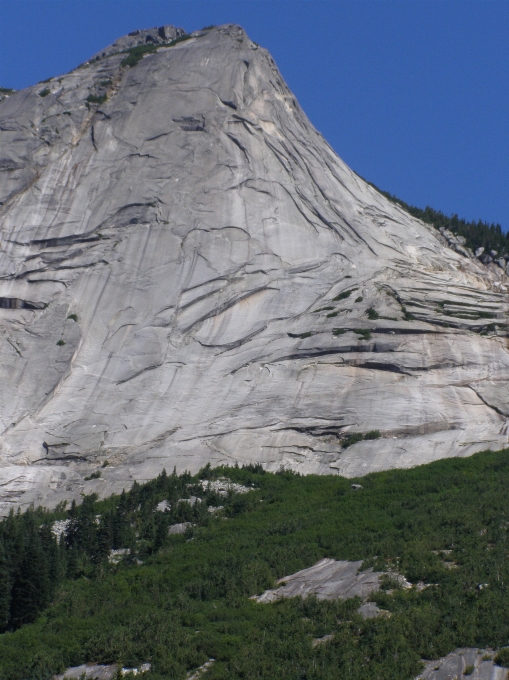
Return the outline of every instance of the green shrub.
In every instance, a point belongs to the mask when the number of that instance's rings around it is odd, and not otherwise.
[[[404,305],[401,305],[401,307],[404,317],[404,319],[408,321],[413,320],[415,320],[416,317],[413,314],[409,313]]]
[[[367,440],[372,440],[380,438],[381,434],[378,430],[373,430],[366,433],[354,433],[348,436],[342,440],[341,444],[342,448],[346,448],[360,441]]]
[[[58,347],[59,346],[64,346],[66,344],[64,340],[62,339],[61,339],[56,343]]]
[[[355,303],[359,303],[363,301],[363,297],[361,296],[360,296],[355,299]]]
[[[47,96],[51,93],[51,90],[47,88],[44,88],[44,89],[38,92],[39,96],[43,97],[43,98]]]
[[[157,51],[158,46],[152,43],[148,43],[150,44],[136,46],[127,50],[127,55],[121,62],[121,66],[126,67],[133,67],[147,54],[153,53]]]
[[[107,99],[107,95],[105,94],[99,95],[89,94],[86,99],[87,103],[97,104],[101,105],[100,104],[104,103]]]
[[[155,53],[159,47],[171,47],[192,37],[190,34],[185,34],[163,45],[151,43],[146,44],[133,47],[127,50],[127,55],[121,62],[121,66],[133,67],[137,65],[142,58],[147,54]]]
[[[97,471],[92,473],[88,476],[84,477],[85,482],[86,481],[89,481],[95,479],[97,479],[101,477],[101,471]]]
[[[494,660],[497,665],[504,667],[509,667],[509,646],[504,648],[500,649],[496,656]]]
[[[371,337],[371,333],[369,329],[354,329],[354,332],[360,336],[365,340],[369,340]]]
[[[183,34],[175,39],[168,43],[167,46],[170,47],[187,40],[191,39],[193,36],[189,34]]]
[[[368,318],[371,320],[375,320],[379,319],[379,315],[374,308],[370,307],[367,311]]]
[[[288,333],[287,335],[292,338],[300,338],[302,339],[307,338],[312,336],[314,334],[310,331],[306,332],[298,334]]]
[[[353,291],[354,290],[347,290],[349,291],[344,291],[333,298],[333,301],[337,301],[345,299],[349,297]]]
[[[342,448],[347,448],[352,445],[363,440],[364,438],[363,434],[361,433],[355,433],[346,437],[341,443]]]
[[[77,314],[73,313],[72,313],[68,315],[67,319],[69,320],[73,320],[74,322],[78,322],[78,318]]]
[[[463,672],[463,675],[468,676],[472,675],[475,669],[475,666],[473,665],[468,665]]]
[[[10,95],[16,92],[16,90],[8,88],[0,87],[0,94]]]

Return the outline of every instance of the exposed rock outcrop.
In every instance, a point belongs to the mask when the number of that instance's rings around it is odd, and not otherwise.
[[[277,581],[278,588],[266,591],[260,595],[252,597],[256,602],[266,604],[285,598],[314,596],[319,600],[346,599],[356,597],[366,600],[374,592],[380,590],[380,577],[385,574],[381,572],[374,572],[372,568],[361,571],[362,561],[339,561],[328,558],[324,558],[311,567],[282,578]]]
[[[348,168],[307,120],[267,51],[252,43],[240,27],[230,25],[194,33],[190,38],[146,55],[132,68],[122,64],[125,49],[155,33],[146,31],[123,38],[75,71],[8,96],[0,105],[0,392],[2,512],[11,504],[54,503],[94,490],[102,496],[171,468],[196,470],[205,464],[257,462],[274,471],[282,465],[307,473],[338,473],[350,476],[507,446],[509,358],[506,335],[508,304],[506,271],[450,246],[444,236],[392,204]],[[361,441],[343,450],[340,442],[349,433],[380,430],[382,439]],[[101,476],[83,480],[107,460]],[[179,31],[165,27],[163,43]]]
[[[469,680],[507,680],[508,671],[494,663],[493,659],[494,655],[493,650],[485,650],[477,648],[461,648],[438,660],[427,661],[425,671],[415,680],[451,680],[455,678],[469,678]]]

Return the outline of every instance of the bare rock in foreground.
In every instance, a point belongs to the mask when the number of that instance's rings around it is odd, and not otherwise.
[[[380,577],[384,575],[383,572],[375,572],[370,568],[363,571],[359,571],[363,561],[338,561],[328,558],[321,560],[311,567],[282,578],[278,580],[276,584],[281,584],[278,588],[266,591],[260,595],[252,597],[258,603],[270,603],[283,598],[315,596],[320,600],[345,599],[355,597],[359,597],[365,600],[380,587]]]
[[[426,670],[415,680],[462,680],[467,677],[471,680],[505,680],[508,676],[508,670],[497,665],[492,660],[494,655],[492,650],[483,650],[476,648],[461,648],[438,660],[426,662]]]
[[[59,675],[53,676],[53,680],[71,680],[75,679],[82,680],[112,680],[115,676],[118,670],[118,664],[98,664],[88,663],[76,667],[72,667],[66,670],[63,674]],[[121,668],[120,671],[123,676],[132,674],[141,676],[150,671],[151,664],[146,663],[137,668]]]

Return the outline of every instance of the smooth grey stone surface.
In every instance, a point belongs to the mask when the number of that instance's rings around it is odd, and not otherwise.
[[[134,68],[122,67],[118,48],[147,36],[127,36],[75,71],[10,95],[0,105],[0,513],[33,503],[51,506],[93,491],[103,497],[155,476],[164,468],[195,471],[204,465],[257,463],[274,472],[282,467],[305,473],[359,475],[394,467],[405,467],[508,445],[506,392],[509,378],[507,273],[495,264],[482,265],[456,240],[411,217],[351,171],[312,126],[281,77],[270,54],[251,41],[240,27],[230,25],[198,32],[187,40],[145,56]],[[383,438],[340,447],[345,435],[378,429]],[[107,460],[99,479],[84,480]]]
[[[118,669],[118,664],[85,664],[67,669],[63,674],[53,676],[53,680],[80,679],[84,678],[87,680],[110,680],[115,677]],[[138,668],[121,668],[121,674],[124,675],[132,674],[141,676],[150,671],[151,663],[144,663]]]
[[[351,562],[324,558],[311,567],[282,578],[277,581],[278,588],[266,591],[260,595],[252,597],[256,602],[265,604],[273,602],[283,598],[316,596],[320,600],[346,599],[354,597],[368,598],[371,593],[379,590],[382,572],[375,572],[370,568],[360,572],[362,560]]]
[[[475,648],[462,648],[456,650],[447,656],[435,661],[426,662],[426,670],[415,680],[459,680],[463,678],[469,678],[469,680],[506,680],[508,673],[507,669],[494,664],[493,660],[483,660],[484,656],[494,657],[493,650],[487,650]],[[475,669],[467,675],[463,673],[469,666]]]
[[[170,535],[183,534],[185,533],[188,528],[193,526],[194,525],[190,522],[182,522],[184,523],[180,523],[174,524],[169,526],[168,532]]]

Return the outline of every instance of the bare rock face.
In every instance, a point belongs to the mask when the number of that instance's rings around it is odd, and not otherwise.
[[[468,677],[472,680],[507,680],[508,670],[493,663],[494,651],[476,648],[461,648],[440,659],[425,662],[426,667],[423,673],[416,678],[416,680],[448,680]]]
[[[349,476],[508,446],[509,358],[505,328],[508,305],[505,270],[452,248],[445,237],[392,204],[348,168],[307,120],[267,51],[252,43],[240,27],[228,25],[203,32],[147,55],[130,69],[119,50],[147,40],[148,32],[123,39],[71,73],[13,94],[0,102],[0,481],[3,512],[12,504],[52,504],[85,491],[106,495],[171,468],[195,470],[205,464],[258,462],[273,470],[283,466],[307,473],[338,473]],[[345,435],[379,429],[382,438],[340,448]],[[164,43],[179,32],[165,27]]]
[[[282,578],[276,582],[279,587],[275,589],[267,590],[259,596],[250,597],[258,603],[268,604],[285,598],[314,596],[319,600],[325,600],[346,599],[356,597],[366,600],[374,592],[380,590],[380,577],[385,574],[381,572],[373,572],[372,568],[361,571],[362,560],[351,562],[324,558],[311,567]]]

